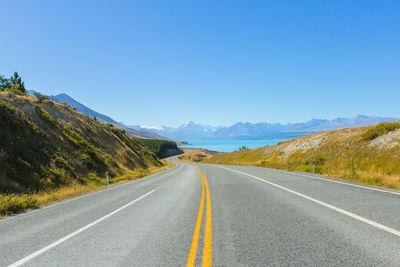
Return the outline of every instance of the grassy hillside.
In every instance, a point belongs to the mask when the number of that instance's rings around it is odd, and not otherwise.
[[[150,151],[137,140],[126,135],[123,130],[118,129],[109,124],[104,124],[80,114],[66,105],[57,103],[47,99],[40,99],[23,95],[18,95],[11,92],[0,92],[0,192],[34,192],[50,190],[63,186],[88,183],[92,178],[105,176],[107,170],[112,178],[130,172],[164,165],[158,159],[154,153]]]
[[[382,123],[374,126],[351,128],[325,132],[304,136],[280,143],[274,146],[268,146],[258,149],[246,149],[230,153],[218,154],[202,162],[210,163],[250,165],[298,171],[312,172],[312,162],[316,163],[316,173],[325,174],[331,177],[342,178],[369,184],[382,186],[390,188],[400,189],[400,122],[393,123]]]
[[[143,145],[156,154],[159,158],[163,158],[171,156],[178,155],[183,153],[183,151],[177,147],[177,144],[173,141],[164,140],[156,139],[138,139]]]

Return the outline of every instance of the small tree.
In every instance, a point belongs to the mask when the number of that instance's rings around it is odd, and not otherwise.
[[[13,92],[18,94],[22,94],[26,95],[26,93],[27,93],[25,88],[24,83],[21,78],[17,72],[13,72],[15,73],[8,79],[4,78],[4,76],[1,76],[0,79],[0,90],[3,91]]]
[[[22,82],[22,78],[19,76],[18,72],[14,72],[13,76],[10,77],[10,81],[12,85],[12,86],[15,90],[20,92],[26,94],[26,90],[24,84],[24,82]]]
[[[1,75],[0,76],[0,91],[4,91],[7,88],[11,87],[10,82],[10,80]]]

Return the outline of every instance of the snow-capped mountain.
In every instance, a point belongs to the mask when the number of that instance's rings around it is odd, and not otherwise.
[[[202,140],[208,136],[210,136],[222,127],[214,127],[206,125],[198,124],[192,121],[188,121],[176,128],[165,126],[157,127],[151,126],[153,127],[142,127],[140,128],[150,129],[160,135],[164,136],[173,140],[183,141],[188,140]]]
[[[174,140],[181,141],[217,140],[242,140],[291,138],[306,134],[343,128],[360,126],[373,125],[386,121],[390,122],[400,120],[396,118],[372,117],[361,115],[351,118],[338,118],[333,120],[319,119],[313,119],[307,122],[301,123],[296,123],[282,124],[276,123],[272,124],[264,122],[256,123],[240,122],[228,127],[219,126],[215,127],[207,125],[198,124],[192,121],[188,121],[176,128],[165,126],[157,127],[137,126],[137,129],[150,129],[158,134]],[[134,128],[135,126],[130,126]]]

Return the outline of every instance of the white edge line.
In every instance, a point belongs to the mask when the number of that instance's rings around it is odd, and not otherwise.
[[[141,178],[130,181],[124,183],[108,186],[101,187],[97,190],[89,193],[74,197],[64,200],[45,206],[26,212],[14,215],[11,216],[3,219],[0,219],[0,223],[17,218],[21,216],[27,215],[36,212],[63,204],[86,197],[111,190],[124,186],[126,186],[135,182],[138,182],[143,180],[143,178],[149,178],[165,173],[166,171],[170,171],[174,170],[177,166],[177,163],[175,166],[171,168],[164,171],[152,174],[148,176],[141,177]]]
[[[331,180],[326,178],[317,177],[309,175],[294,172],[279,170],[272,169],[275,171],[276,171],[284,173],[288,173],[297,175],[307,177],[314,179],[322,180],[323,181],[335,183],[342,184],[355,187],[371,190],[377,191],[380,192],[387,193],[391,194],[400,195],[400,192],[396,192],[384,190],[382,189],[364,186],[350,183],[335,180]]]
[[[397,236],[400,237],[400,231],[381,224],[358,215],[321,201],[300,193],[279,185],[265,180],[250,174],[224,167],[220,167],[222,168],[242,174],[269,184],[276,187],[296,195],[316,203],[328,208],[345,215],[370,225],[387,232]]]
[[[157,190],[153,190],[132,201],[100,218],[94,221],[64,237],[31,254],[12,264],[8,265],[8,267],[14,267],[19,266],[51,249],[71,238],[86,230],[102,221],[115,214],[147,196],[156,191]]]
[[[297,172],[281,170],[277,169],[267,168],[263,168],[269,170],[278,172],[301,176],[305,177],[309,177],[309,178],[321,180],[327,182],[336,183],[351,186],[369,190],[371,190],[386,193],[397,195],[400,195],[400,192],[389,191],[382,189],[364,186],[350,183],[346,182],[339,181],[326,178],[317,177],[305,174],[297,173]],[[225,168],[227,167],[223,167],[221,168]]]

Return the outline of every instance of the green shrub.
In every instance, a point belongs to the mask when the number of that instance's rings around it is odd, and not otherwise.
[[[396,121],[398,122],[391,122],[393,123],[386,122],[380,123],[372,128],[369,129],[362,134],[362,139],[368,141],[370,141],[378,137],[386,134],[399,128],[400,128],[400,121]]]
[[[55,160],[55,163],[57,167],[67,169],[69,168],[69,163],[63,158],[59,156],[57,156]]]
[[[0,214],[1,216],[14,214],[14,213],[18,213],[29,209],[34,209],[39,207],[37,200],[32,196],[30,195],[18,195],[12,194],[8,195],[0,194]]]

